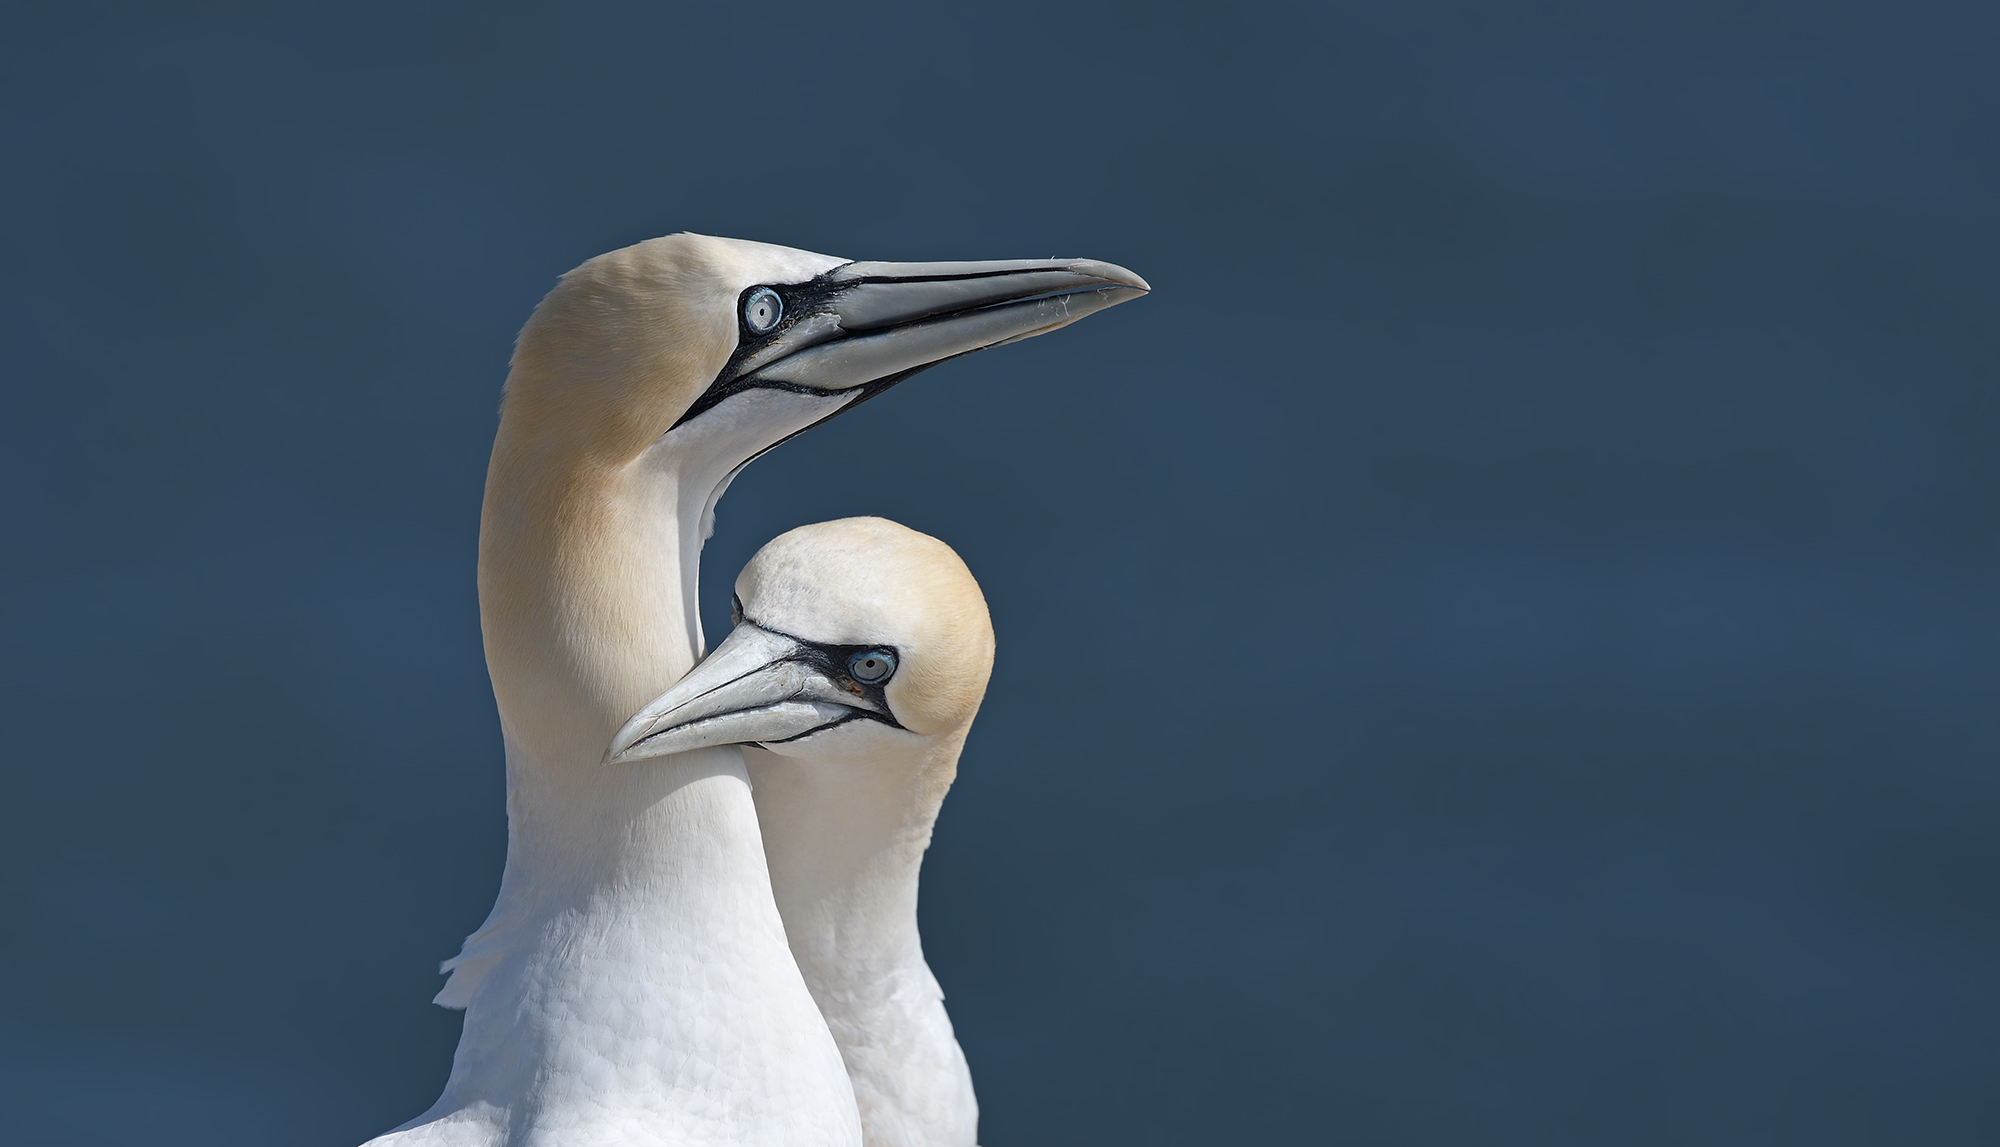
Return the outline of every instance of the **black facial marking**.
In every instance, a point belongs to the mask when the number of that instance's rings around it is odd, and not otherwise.
[[[807,394],[825,394],[812,388],[765,380],[752,381],[743,370],[745,361],[778,339],[802,321],[829,312],[828,302],[857,285],[859,281],[835,283],[831,279],[832,271],[827,271],[802,284],[760,284],[749,287],[740,293],[735,305],[740,342],[717,379],[673,425],[678,427],[737,393],[754,388],[774,389]],[[763,289],[773,290],[783,301],[784,316],[773,330],[759,334],[750,329],[744,317],[744,307],[750,296]]]
[[[835,408],[823,417],[781,438],[758,451],[738,466],[733,473],[738,473],[766,453],[839,414],[846,413],[915,375],[951,359],[947,358],[928,363],[864,384],[836,392],[825,392],[795,385],[758,380],[730,391],[731,394],[753,388],[776,389],[799,393],[824,395],[829,393],[857,395],[852,400]],[[676,422],[675,427],[688,420],[691,414]],[[969,354],[977,351],[963,352]]]
[[[839,391],[827,391],[758,377],[745,367],[748,360],[800,323],[831,312],[830,302],[843,293],[865,284],[892,282],[937,282],[1005,276],[1016,272],[996,271],[966,275],[912,276],[870,276],[835,282],[831,276],[849,264],[843,264],[800,284],[758,284],[744,289],[735,304],[740,343],[713,383],[670,428],[669,432],[737,394],[753,389],[768,389],[826,397],[853,395],[819,422],[856,407],[922,371],[981,348],[970,350]],[[763,288],[776,292],[783,302],[784,316],[775,328],[761,335],[748,328],[743,309],[750,296]],[[1022,302],[1018,299],[969,307],[967,311]],[[874,332],[875,328],[847,332],[826,341]],[[767,447],[752,459],[797,435],[808,426]],[[964,312],[945,311],[923,317],[933,319]]]
[[[848,673],[848,662],[857,654],[887,649],[900,660],[901,654],[895,647],[878,643],[858,645],[838,645],[795,639],[801,641],[801,648],[793,659],[805,663],[842,689],[873,703],[879,710],[856,710],[861,716],[876,719],[898,729],[904,728],[893,716],[884,689],[894,675],[875,683],[860,682]]]
[[[815,732],[856,719],[872,719],[898,729],[905,728],[894,716],[886,696],[885,687],[896,676],[893,672],[886,678],[873,684],[859,681],[850,676],[847,668],[851,658],[860,653],[886,651],[896,659],[899,669],[903,654],[896,646],[879,642],[864,644],[834,644],[811,641],[758,622],[744,615],[744,619],[771,633],[788,638],[798,643],[798,650],[786,660],[805,665],[838,687],[875,705],[876,709],[854,708],[852,714],[809,731]]]
[[[789,737],[754,743],[765,745],[791,743],[833,728],[855,721],[878,715],[859,710],[850,710],[850,714]]]

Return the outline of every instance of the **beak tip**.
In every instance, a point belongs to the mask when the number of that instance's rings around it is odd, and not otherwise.
[[[1128,269],[1118,265],[1098,260],[1082,260],[1075,266],[1075,270],[1101,278],[1114,288],[1125,288],[1141,293],[1149,293],[1151,288],[1146,280]]]
[[[628,761],[633,750],[652,730],[653,721],[642,722],[636,718],[617,731],[608,745],[600,764],[605,765],[621,764]]]

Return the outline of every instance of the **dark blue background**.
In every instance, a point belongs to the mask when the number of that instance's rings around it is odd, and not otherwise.
[[[998,670],[925,871],[924,935],[979,1082],[985,1143],[1943,1144],[2000,1142],[2000,784],[1998,462],[2000,43],[1990,5],[1797,3],[896,7],[332,5],[317,13],[52,5],[6,17],[0,298],[4,797],[0,797],[0,1118],[8,1144],[351,1145],[425,1108],[445,1078],[459,1017],[431,1006],[437,967],[489,908],[504,850],[500,746],[479,645],[472,567],[481,482],[512,334],[559,273],[597,252],[684,228],[881,260],[1093,255],[1147,275],[1154,295],[1051,337],[947,366],[773,453],[731,490],[703,567],[712,635],[741,561],[782,528],[842,514],[879,513],[946,538],[982,578],[1001,636]]]

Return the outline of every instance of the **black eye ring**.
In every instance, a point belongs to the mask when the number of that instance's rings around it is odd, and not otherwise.
[[[784,307],[782,298],[770,287],[759,287],[745,295],[742,307],[742,320],[747,331],[755,335],[767,334],[777,327],[783,317]]]
[[[883,684],[893,675],[897,667],[895,654],[886,650],[871,650],[853,654],[848,660],[848,672],[853,679],[864,684]]]

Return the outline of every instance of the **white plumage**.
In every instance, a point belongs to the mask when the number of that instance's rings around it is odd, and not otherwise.
[[[426,1112],[376,1144],[856,1144],[861,1134],[844,1064],[785,944],[743,759],[736,747],[711,747],[618,769],[600,767],[602,748],[626,715],[685,674],[701,654],[695,568],[715,502],[734,474],[762,451],[938,360],[1040,332],[1143,292],[1144,283],[1121,269],[1096,263],[866,264],[756,243],[677,234],[597,257],[565,276],[522,330],[506,387],[482,512],[479,570],[482,629],[507,752],[509,849],[499,897],[485,925],[467,941],[437,1002],[466,1009],[465,1028],[443,1096]]]
[[[793,953],[847,1063],[869,1147],[975,1147],[978,1114],[970,1074],[920,944],[916,914],[920,863],[989,675],[995,643],[983,597],[960,558],[942,542],[880,518],[857,518],[796,528],[763,547],[735,584],[740,624],[706,661],[630,720],[611,744],[614,766],[710,744],[758,743],[746,751],[775,894]]]

